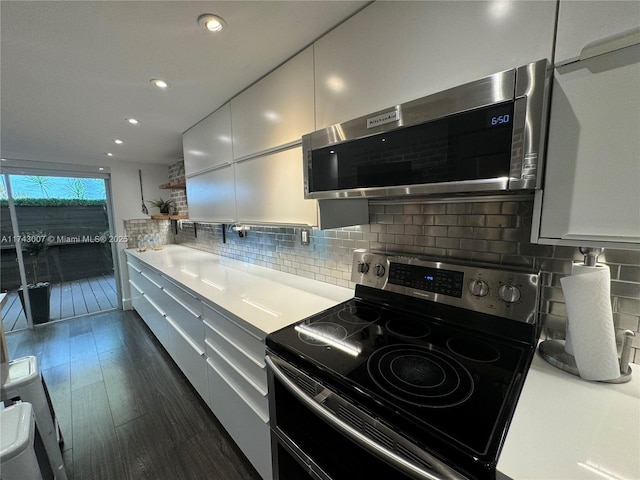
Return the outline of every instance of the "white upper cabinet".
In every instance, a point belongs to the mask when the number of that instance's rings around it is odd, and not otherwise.
[[[281,146],[300,141],[302,135],[314,131],[314,102],[313,47],[309,47],[236,97],[231,100],[233,135],[233,150],[235,159],[240,159]]]
[[[545,58],[551,60],[556,16],[556,1],[509,1],[375,2],[320,39],[315,44],[316,129],[322,128],[499,72]]]
[[[243,222],[292,224],[317,225],[317,201],[304,199],[302,165],[302,150],[300,146],[288,150],[243,161],[236,164],[236,187],[238,202],[238,216]]]
[[[540,243],[640,249],[640,73],[640,45],[638,35],[628,29],[630,25],[640,26],[640,2],[588,1],[584,2],[564,1],[560,4],[557,51],[561,56],[561,63],[568,59],[577,60],[555,68],[550,117],[545,179],[543,194],[536,199],[536,216],[532,239]]]
[[[185,132],[183,136],[183,151],[185,167],[185,174],[188,176],[229,163],[233,160],[231,128],[231,113],[229,103],[220,108]]]
[[[598,1],[592,0],[580,1],[572,0],[560,2],[558,22],[557,42],[555,56],[555,65],[560,66],[603,51],[602,47],[606,48],[606,44],[611,44],[609,49],[614,48],[614,42],[619,48],[633,39],[633,29],[640,36],[640,3],[636,0],[612,1]]]
[[[237,217],[236,212],[235,184],[234,165],[231,164],[186,178],[187,188],[187,196],[189,207],[189,219],[196,221],[207,221],[221,223],[234,223]]]

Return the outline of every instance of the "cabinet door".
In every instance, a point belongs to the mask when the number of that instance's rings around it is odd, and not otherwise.
[[[544,1],[489,2],[469,1],[375,2],[320,39],[315,44],[316,129],[322,128],[490,75],[505,70],[546,58],[551,60],[556,16],[556,1]]]
[[[614,36],[619,37],[640,26],[640,2],[636,1],[587,0],[583,1],[569,0],[571,1],[561,0],[559,8],[555,60],[556,66],[579,60],[582,54],[588,54],[590,49],[604,40]]]
[[[317,204],[316,200],[306,200],[303,193],[302,152],[301,146],[269,155],[262,156],[236,163],[236,184],[237,214],[239,222],[270,224],[309,225],[314,226],[318,223]]]
[[[210,221],[225,223],[233,223],[236,219],[236,202],[234,164],[232,164],[223,167],[193,176],[187,177],[187,196],[189,204],[189,216],[191,220]]]
[[[233,135],[233,152],[236,159],[242,158],[280,146],[300,141],[302,135],[314,131],[313,47],[309,47],[283,65],[231,100]]]
[[[614,242],[625,248],[640,248],[640,142],[638,138],[640,130],[640,44],[610,53],[560,67],[555,71],[548,143],[547,161],[540,227],[541,243],[563,243],[587,246],[608,246],[602,242]]]
[[[230,163],[233,159],[231,135],[231,107],[227,103],[182,134],[182,149],[184,156],[184,170],[186,175],[191,175],[223,165]]]

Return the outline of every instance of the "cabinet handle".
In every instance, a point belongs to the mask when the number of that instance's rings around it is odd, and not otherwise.
[[[206,352],[199,347],[180,327],[174,320],[167,316],[166,319],[167,321],[176,331],[191,347],[200,357],[206,358]]]
[[[169,277],[163,274],[161,274],[162,277],[178,289],[194,299],[195,300],[200,300],[197,296],[178,285]]]
[[[582,48],[579,58],[580,61],[609,53],[631,46],[640,44],[640,27],[632,29],[609,36],[589,43]]]
[[[234,371],[246,382],[255,390],[264,397],[268,394],[267,390],[261,386],[255,383],[255,381],[250,378],[238,367],[233,363],[226,358],[209,340],[205,340],[206,345],[225,363]]]
[[[212,326],[205,321],[205,325],[221,338],[225,341],[258,367],[264,369],[265,365],[262,360],[264,358],[257,359],[250,353],[244,349],[241,345],[239,345],[235,342],[222,333],[217,329]],[[205,339],[205,343],[210,343],[208,338]],[[261,341],[262,347],[264,345]]]
[[[130,280],[129,281],[130,285],[134,287],[140,294],[144,295],[144,293],[140,288],[134,281]]]
[[[168,290],[165,287],[163,290],[165,294],[190,313],[190,314],[199,319],[201,318],[201,315],[193,310],[188,306],[186,305],[178,298]]]
[[[162,316],[166,318],[167,315],[162,310],[146,293],[143,293],[144,298],[159,312]]]
[[[142,276],[146,278],[148,280],[154,285],[158,288],[162,290],[163,289],[161,285],[156,282],[146,274],[144,272],[140,272]]]
[[[257,340],[258,342],[265,343],[265,337],[261,337],[257,335],[235,321],[222,314],[208,305],[204,304],[208,308],[212,310],[217,315],[235,327],[241,330]],[[213,330],[216,330],[213,323],[216,319],[211,319],[206,316],[206,310],[203,316],[203,320],[206,325]]]

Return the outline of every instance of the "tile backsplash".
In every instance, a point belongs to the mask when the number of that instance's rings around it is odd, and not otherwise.
[[[246,262],[350,288],[352,251],[363,248],[384,252],[478,261],[499,265],[525,266],[542,270],[541,302],[539,314],[548,338],[564,338],[567,314],[559,278],[570,274],[572,262],[583,260],[578,248],[530,244],[529,239],[533,208],[532,201],[489,201],[438,203],[372,203],[370,207],[370,224],[331,230],[310,230],[310,245],[301,245],[301,229],[290,227],[252,227],[243,239],[227,225],[226,240],[223,244],[222,224],[200,224],[184,221],[176,236],[169,232],[169,226],[161,226],[167,230],[169,243],[176,243]],[[600,256],[599,261],[608,265],[611,272],[611,296],[616,328],[640,331],[640,252],[608,249]],[[631,361],[640,362],[640,335],[635,336]]]

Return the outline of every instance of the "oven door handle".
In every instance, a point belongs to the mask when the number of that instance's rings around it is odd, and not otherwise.
[[[436,472],[426,470],[406,460],[387,448],[377,443],[337,417],[327,409],[322,407],[315,399],[309,396],[287,377],[278,365],[267,355],[265,360],[267,365],[282,384],[299,400],[320,417],[336,429],[368,451],[382,458],[389,463],[404,472],[420,479],[433,480],[447,480],[453,478],[459,479],[464,478],[443,465],[448,474],[445,478]],[[335,394],[326,388],[319,396],[323,401]],[[428,454],[432,463],[442,463]]]

